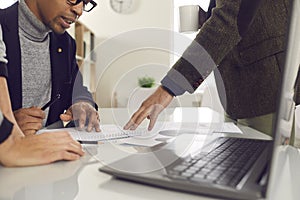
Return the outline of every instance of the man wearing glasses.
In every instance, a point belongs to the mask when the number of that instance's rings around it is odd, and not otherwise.
[[[22,131],[27,135],[35,134],[41,128],[45,125],[48,125],[61,119],[62,121],[78,120],[78,127],[83,128],[87,124],[87,131],[95,130],[100,132],[99,123],[99,117],[97,111],[97,107],[86,87],[83,86],[82,77],[78,69],[76,62],[76,48],[74,39],[65,31],[82,15],[83,11],[89,12],[97,5],[94,1],[88,0],[21,0],[10,7],[0,11],[0,21],[2,29],[3,38],[6,48],[6,53],[8,76],[8,84],[10,96],[15,117]],[[42,110],[41,107],[51,100],[55,99],[58,95],[60,98],[53,103],[49,108]]]

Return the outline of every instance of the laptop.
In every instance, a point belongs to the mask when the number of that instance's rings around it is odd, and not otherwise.
[[[202,150],[195,154],[182,157],[178,157],[172,150],[167,148],[152,152],[153,153],[134,154],[116,161],[99,169],[101,172],[105,172],[118,178],[168,189],[190,193],[230,199],[259,199],[267,196],[270,185],[270,179],[277,179],[272,171],[275,165],[273,153],[278,146],[289,139],[291,131],[291,123],[293,120],[293,107],[294,109],[293,96],[294,86],[300,62],[297,55],[300,55],[300,18],[299,13],[300,5],[300,1],[294,1],[290,23],[287,46],[286,58],[276,115],[273,126],[273,132],[272,139],[268,140],[249,139],[229,137],[219,137],[208,143]]]

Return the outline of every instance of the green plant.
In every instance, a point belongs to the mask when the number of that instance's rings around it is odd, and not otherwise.
[[[142,77],[138,79],[138,84],[140,87],[149,88],[153,87],[155,84],[155,79],[151,77],[145,76],[146,77]]]

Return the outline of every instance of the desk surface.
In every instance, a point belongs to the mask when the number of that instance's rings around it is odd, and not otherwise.
[[[98,168],[102,166],[106,163],[112,162],[122,157],[128,153],[137,152],[143,152],[152,151],[147,148],[119,145],[112,143],[108,143],[100,145],[85,146],[86,155],[79,160],[71,162],[61,161],[49,165],[23,168],[6,168],[0,167],[0,199],[29,200],[56,200],[60,199],[65,200],[77,199],[75,200],[112,199],[128,199],[132,200],[137,199],[199,199],[212,199],[207,197],[178,192],[115,179],[109,175],[99,172]],[[295,183],[295,179],[300,180],[300,172],[297,168],[300,164],[298,151],[284,149],[280,150],[282,157],[279,161],[283,164],[276,170],[281,172],[277,174],[281,181],[276,181],[274,192],[272,192],[272,199],[299,199],[300,193],[297,187],[300,184]],[[169,121],[202,122],[220,122],[224,117],[207,108],[177,108],[169,110],[162,114],[159,120]],[[101,109],[100,113],[102,124],[109,124],[113,123],[123,125],[129,119],[130,113],[125,109]],[[268,137],[247,127],[241,127],[241,129],[248,133],[232,135],[234,137],[246,137],[267,139]],[[289,159],[286,157],[287,151],[290,154]]]

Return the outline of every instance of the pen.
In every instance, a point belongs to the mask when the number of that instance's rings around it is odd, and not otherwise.
[[[41,109],[42,111],[43,109],[43,111],[49,107],[59,99],[60,99],[61,95],[59,94],[57,94],[55,98],[46,103]]]
[[[98,141],[90,141],[76,140],[81,144],[91,144],[95,145],[99,144]]]

